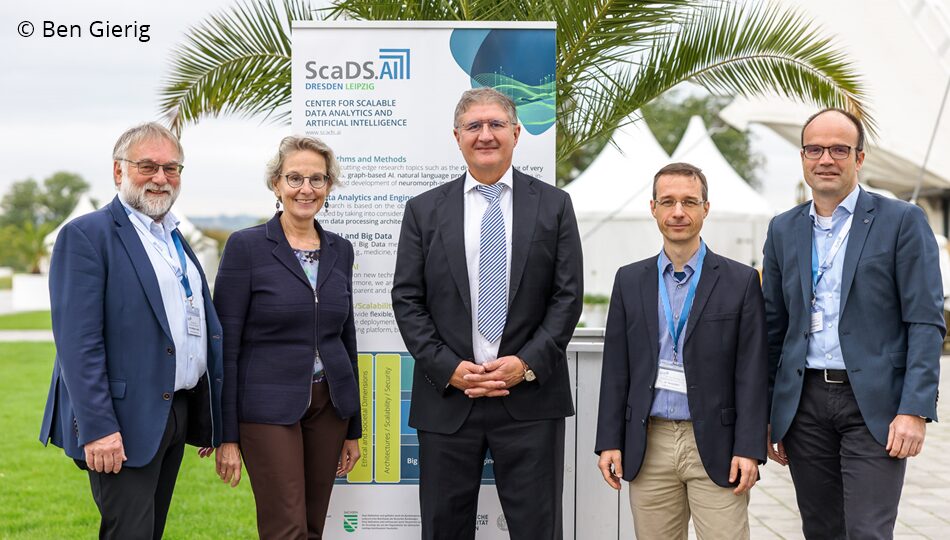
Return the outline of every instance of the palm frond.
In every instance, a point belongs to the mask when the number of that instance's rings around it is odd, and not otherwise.
[[[172,129],[179,133],[185,124],[197,122],[202,116],[216,117],[221,114],[238,114],[246,117],[260,115],[267,119],[282,121],[289,117],[290,87],[290,20],[313,20],[312,11],[307,0],[283,0],[282,9],[268,0],[249,0],[221,13],[213,15],[201,24],[189,30],[185,42],[174,50],[170,75],[160,91],[160,107]]]

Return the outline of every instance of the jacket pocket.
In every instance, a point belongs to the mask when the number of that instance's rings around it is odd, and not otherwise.
[[[109,382],[110,392],[112,399],[124,399],[126,392],[126,380],[110,380]]]

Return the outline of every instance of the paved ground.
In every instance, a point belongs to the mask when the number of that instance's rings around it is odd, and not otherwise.
[[[942,540],[950,537],[950,424],[950,356],[944,356],[942,363],[941,386],[945,397],[938,402],[938,416],[944,422],[928,424],[924,450],[921,455],[909,461],[894,538],[905,540],[914,539]],[[753,540],[802,539],[800,518],[797,509],[794,490],[787,468],[771,463],[762,470],[763,479],[753,490],[750,507],[751,536]]]
[[[53,335],[51,330],[3,330],[0,333],[0,342],[28,341],[32,342],[39,341],[53,341]]]

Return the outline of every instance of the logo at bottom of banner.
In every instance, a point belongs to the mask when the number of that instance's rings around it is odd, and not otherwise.
[[[359,512],[344,512],[343,517],[343,527],[346,532],[355,532],[358,528],[359,516]]]

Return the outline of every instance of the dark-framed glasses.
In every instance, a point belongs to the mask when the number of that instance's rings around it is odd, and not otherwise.
[[[837,160],[842,160],[847,158],[851,155],[852,146],[842,145],[823,146],[819,145],[804,145],[802,148],[803,155],[806,159],[813,160],[817,160],[821,158],[826,150],[827,150],[831,158]]]
[[[140,174],[147,176],[153,176],[158,173],[159,169],[163,170],[164,174],[167,178],[175,178],[179,177],[183,169],[183,165],[178,163],[170,163],[162,164],[156,163],[150,160],[146,160],[134,161],[126,159],[119,160],[129,163],[137,168]]]
[[[469,122],[461,126],[461,129],[467,133],[472,134],[480,133],[485,125],[488,125],[490,130],[493,132],[501,131],[509,126],[511,122],[504,120],[496,120],[475,121]]]
[[[307,180],[313,189],[318,189],[322,188],[329,183],[330,179],[329,175],[319,173],[309,176],[304,176],[298,173],[288,173],[280,175],[280,176],[284,177],[288,185],[292,188],[300,188],[303,184],[304,180]]]
[[[667,199],[666,198],[654,201],[656,205],[666,209],[671,209],[677,205],[675,204],[680,204],[685,210],[700,208],[706,201],[691,198],[680,201],[671,198]]]

